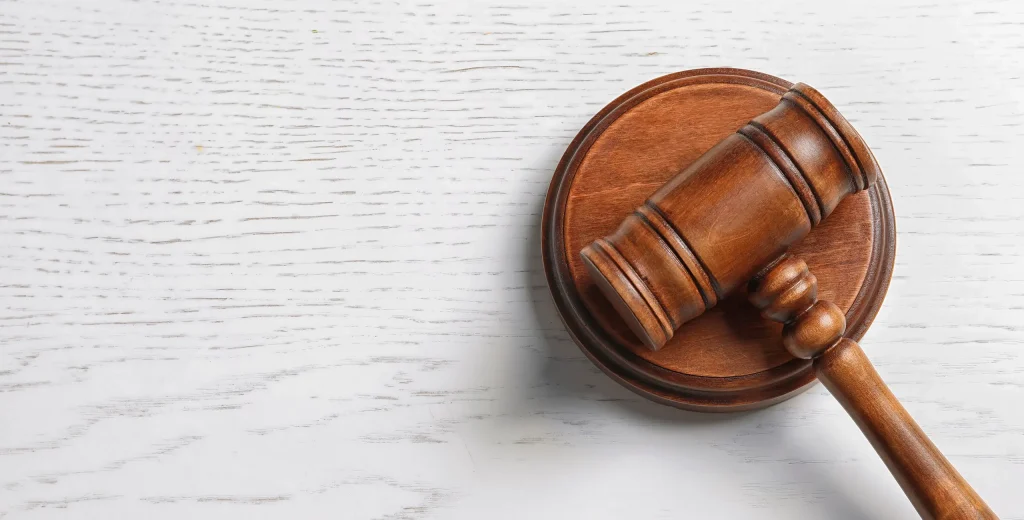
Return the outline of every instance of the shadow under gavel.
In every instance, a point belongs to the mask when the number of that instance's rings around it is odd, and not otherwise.
[[[591,277],[641,341],[651,349],[660,349],[681,325],[703,313],[738,288],[749,283],[750,300],[769,319],[784,323],[782,344],[793,357],[811,360],[817,377],[840,402],[866,436],[923,518],[958,519],[997,517],[917,425],[881,379],[858,344],[844,337],[846,322],[842,311],[832,302],[817,300],[817,280],[803,261],[786,255],[786,251],[833,211],[846,196],[871,187],[880,172],[877,162],[861,136],[822,94],[799,83],[783,96],[779,104],[727,137],[659,189],[610,236],[596,240],[580,252]]]

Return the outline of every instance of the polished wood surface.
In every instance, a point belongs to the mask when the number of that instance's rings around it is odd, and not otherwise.
[[[813,362],[814,371],[854,418],[924,518],[996,518],[989,508],[923,433],[881,381],[855,341],[843,338],[847,328],[844,311],[831,301],[818,299],[818,280],[803,261],[786,254],[790,247],[809,233],[813,226],[827,218],[847,196],[870,187],[881,176],[877,161],[858,133],[818,91],[799,83],[787,91],[777,105],[723,139],[662,186],[620,224],[615,232],[584,247],[580,254],[591,277],[641,341],[652,350],[660,350],[678,328],[749,282],[749,299],[769,319],[784,323],[781,343],[791,356]]]
[[[792,83],[763,74],[733,69],[705,69],[667,75],[635,88],[608,105],[588,123],[566,151],[549,188],[542,227],[545,267],[559,312],[577,343],[591,359],[621,383],[645,396],[683,408],[721,411],[762,407],[795,394],[815,381],[809,362],[791,357],[778,341],[781,325],[761,319],[741,295],[719,301],[708,279],[680,276],[680,271],[649,271],[646,276],[666,276],[693,284],[687,300],[703,311],[705,295],[714,307],[683,325],[660,351],[644,347],[587,272],[578,251],[596,239],[615,233],[618,224],[637,208],[650,225],[640,228],[666,236],[664,221],[641,204],[664,183],[694,162],[699,156],[758,116],[775,108]],[[873,318],[888,286],[893,261],[894,227],[888,192],[882,178],[872,189],[850,196],[791,250],[807,259],[816,272],[825,274],[820,291],[847,313],[850,337],[860,338]],[[686,320],[687,310],[665,315],[670,323]],[[681,265],[692,265],[696,259],[675,255]],[[646,254],[646,249],[626,245],[631,254]],[[686,252],[676,244],[665,244],[676,252]]]
[[[761,114],[718,143],[656,191],[610,235],[584,247],[580,253],[591,276],[640,340],[651,349],[659,350],[682,324],[712,307],[803,238],[818,223],[832,213],[843,199],[870,186],[879,175],[880,167],[861,137],[826,98],[809,86],[800,83],[789,89],[775,107]]]
[[[817,299],[817,280],[802,260],[787,256],[751,284],[750,301],[761,310],[764,317],[785,323],[783,341],[787,350],[796,357],[813,360],[815,374],[848,412],[883,460],[922,518],[960,520],[998,518],[925,434],[882,380],[861,348],[855,341],[842,337],[846,326],[842,313],[830,302]]]
[[[844,339],[814,360],[816,376],[848,412],[883,460],[922,518],[958,520],[979,519],[997,519],[996,515],[926,435],[881,379],[860,346],[852,340]]]

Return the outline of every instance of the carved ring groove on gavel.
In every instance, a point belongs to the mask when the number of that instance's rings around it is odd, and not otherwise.
[[[758,117],[708,151],[686,170],[674,177],[629,216],[612,236],[595,241],[581,252],[591,275],[640,339],[651,349],[661,349],[679,326],[701,314],[783,254],[790,245],[800,240],[848,195],[869,187],[878,175],[878,164],[861,137],[821,94],[801,83],[788,92],[774,109]]]
[[[880,169],[868,146],[854,128],[822,94],[804,84],[797,84],[774,106],[716,145],[649,197],[612,235],[594,241],[580,252],[589,275],[640,340],[650,349],[661,349],[681,325],[705,312],[737,289],[749,283],[750,299],[766,318],[784,323],[783,345],[792,356],[812,360],[815,373],[855,420],[923,518],[997,518],[929,439],[884,384],[857,343],[843,337],[846,326],[844,314],[834,303],[817,300],[817,280],[803,261],[785,255],[788,249],[831,213],[846,196],[873,186]]]

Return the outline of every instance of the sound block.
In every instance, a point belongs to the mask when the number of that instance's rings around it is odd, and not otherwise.
[[[638,86],[610,103],[587,123],[566,150],[554,174],[545,203],[542,228],[542,246],[546,275],[558,312],[575,342],[595,364],[624,386],[652,400],[685,409],[717,412],[755,409],[780,402],[808,388],[815,380],[809,361],[790,357],[781,344],[781,324],[762,319],[743,294],[734,294],[703,315],[683,325],[660,351],[649,350],[635,337],[590,278],[578,253],[589,242],[613,232],[622,220],[659,187],[724,138],[756,116],[773,108],[792,83],[768,75],[741,69],[699,69],[667,75]],[[894,260],[895,230],[891,201],[884,177],[880,175],[872,188],[848,198],[801,242],[791,248],[791,253],[804,259],[819,281],[819,298],[834,302],[846,313],[848,338],[860,340],[877,313],[890,282]]]

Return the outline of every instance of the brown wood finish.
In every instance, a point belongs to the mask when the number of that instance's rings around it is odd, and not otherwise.
[[[713,146],[734,133],[752,119],[778,105],[793,84],[764,74],[736,69],[702,69],[668,75],[639,86],[610,103],[585,126],[567,150],[553,177],[545,206],[542,241],[546,274],[558,311],[575,341],[592,361],[621,384],[646,397],[672,406],[703,411],[730,411],[763,407],[795,395],[816,381],[810,362],[789,356],[779,340],[782,325],[761,319],[740,294],[718,301],[709,279],[695,278],[679,271],[648,273],[693,285],[690,290],[709,297],[710,310],[701,297],[695,308],[704,314],[683,324],[659,351],[650,349],[632,334],[624,318],[616,311],[587,272],[579,250],[596,239],[614,234],[619,224],[638,207],[645,213],[644,200]],[[892,211],[883,177],[871,188],[847,197],[826,220],[811,216],[821,223],[789,251],[802,257],[822,278],[819,291],[845,313],[848,325],[847,336],[857,339],[867,330],[885,294],[891,274],[895,238]],[[665,315],[672,325],[688,319],[687,310],[675,309]],[[696,259],[677,256],[679,264],[692,266]],[[661,220],[645,215],[653,227],[663,225]]]
[[[785,257],[751,285],[750,301],[761,310],[764,317],[785,323],[783,335],[785,348],[796,357],[813,360],[815,374],[848,412],[876,450],[922,517],[928,519],[993,519],[997,517],[920,428],[884,383],[856,341],[842,337],[845,330],[845,319],[837,307],[829,302],[817,300],[817,283],[804,262],[792,257]]]
[[[882,178],[877,162],[859,134],[820,93],[802,83],[788,88],[776,105],[730,133],[669,180],[626,217],[613,233],[595,239],[579,252],[590,278],[645,346],[656,352],[668,343],[682,326],[729,298],[738,289],[747,285],[749,299],[765,318],[782,323],[782,346],[791,357],[810,361],[813,374],[822,380],[862,429],[923,518],[995,518],[994,514],[918,427],[881,380],[855,341],[847,338],[846,310],[819,295],[818,279],[804,262],[786,253],[838,209],[847,197],[867,189]],[[607,160],[611,152],[593,157]]]
[[[799,84],[788,90],[774,108],[761,114],[709,150],[654,193],[613,234],[581,249],[586,269],[634,332],[650,348],[659,350],[682,324],[711,308],[809,233],[812,227],[831,214],[845,197],[869,187],[880,174],[878,164],[858,133],[822,95],[807,85]]]

